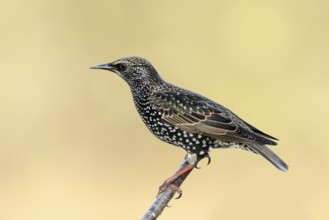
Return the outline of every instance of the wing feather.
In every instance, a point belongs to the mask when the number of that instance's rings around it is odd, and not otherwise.
[[[163,120],[179,128],[192,133],[201,133],[204,135],[216,138],[225,141],[231,141],[241,143],[251,143],[272,144],[276,144],[275,142],[269,139],[275,139],[245,122],[229,110],[222,106],[200,95],[188,91],[177,89],[177,91],[169,91],[159,92],[153,95],[152,100],[155,106],[164,112],[163,116]]]

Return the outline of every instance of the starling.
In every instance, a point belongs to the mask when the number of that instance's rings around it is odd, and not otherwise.
[[[125,80],[128,84],[131,90],[134,102],[139,114],[147,127],[155,136],[161,140],[184,149],[187,153],[188,160],[191,166],[180,173],[169,179],[169,183],[182,174],[193,168],[198,160],[206,157],[210,160],[208,153],[212,148],[241,148],[261,155],[276,167],[284,172],[288,170],[288,165],[269,149],[266,145],[276,145],[275,138],[257,129],[243,120],[231,111],[223,106],[203,96],[168,83],[162,79],[151,63],[145,59],[138,57],[126,57],[110,63],[90,67],[92,69],[101,69],[110,71],[115,73]]]

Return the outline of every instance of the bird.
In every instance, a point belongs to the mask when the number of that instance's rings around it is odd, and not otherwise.
[[[277,145],[277,139],[261,131],[245,121],[228,109],[221,105],[201,95],[174,85],[163,80],[153,65],[147,60],[140,57],[133,56],[119,59],[112,62],[89,67],[92,69],[98,69],[110,71],[118,75],[129,85],[136,108],[143,121],[151,133],[161,140],[170,144],[183,148],[187,153],[187,158],[190,165],[184,170],[165,181],[165,186],[171,185],[174,179],[195,167],[197,162],[207,156],[209,164],[210,160],[209,152],[213,149],[220,148],[238,148],[250,151],[262,156],[280,170],[284,172],[288,171],[288,165],[270,149],[267,145]]]

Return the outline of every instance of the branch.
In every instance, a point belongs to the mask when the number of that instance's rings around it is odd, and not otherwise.
[[[175,193],[174,189],[172,187],[168,187],[159,194],[154,202],[148,210],[141,219],[142,220],[155,220],[161,214],[165,207],[167,207],[170,200],[174,197]],[[181,185],[192,170],[191,170],[176,178],[173,182],[174,186],[180,187]],[[184,161],[176,172],[176,173],[183,169],[189,165],[189,164],[186,158]]]

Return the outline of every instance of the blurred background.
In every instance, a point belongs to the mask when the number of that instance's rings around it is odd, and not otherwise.
[[[177,169],[186,154],[183,150],[157,140],[144,126],[134,107],[129,88],[119,77],[110,72],[90,70],[90,66],[115,60],[122,57],[136,55],[148,58],[167,81],[202,94],[224,105],[261,130],[280,139],[279,145],[271,148],[291,166],[288,173],[281,173],[260,156],[239,150],[213,150],[211,166],[202,161],[202,170],[194,170],[182,186],[184,194],[180,200],[171,202],[159,219],[269,219],[291,219],[310,220],[329,219],[329,148],[325,137],[328,136],[329,86],[329,2],[324,0],[222,1],[124,1],[89,1],[39,0],[25,1],[1,1],[0,105],[0,220],[115,219],[139,219],[154,201],[159,185]]]

